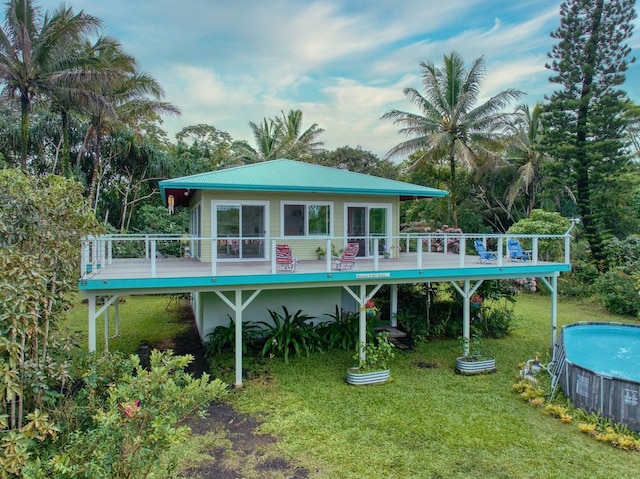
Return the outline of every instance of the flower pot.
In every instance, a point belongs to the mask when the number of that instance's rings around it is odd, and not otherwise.
[[[495,362],[495,358],[485,359],[473,359],[463,356],[456,359],[456,373],[464,375],[487,374],[496,372]]]
[[[364,385],[380,383],[387,381],[390,376],[390,369],[378,371],[371,371],[363,372],[359,367],[353,367],[346,370],[346,380],[348,384],[357,385]]]

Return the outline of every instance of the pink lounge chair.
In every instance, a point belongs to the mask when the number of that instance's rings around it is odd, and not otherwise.
[[[349,269],[353,269],[356,265],[355,259],[359,251],[359,243],[347,243],[343,252],[341,256],[332,258],[332,269],[341,270]]]
[[[276,244],[275,248],[276,260],[276,266],[282,269],[287,271],[294,272],[299,259],[293,257],[291,249],[288,244]]]

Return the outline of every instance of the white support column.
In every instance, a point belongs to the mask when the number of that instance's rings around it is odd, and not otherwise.
[[[551,298],[551,349],[553,351],[556,342],[557,328],[557,292],[558,288],[557,285],[558,277],[559,273],[554,273],[554,275],[550,277],[550,280],[544,277],[539,278],[547,288],[550,292]]]
[[[228,306],[234,310],[235,316],[235,387],[242,387],[242,331],[243,311],[257,296],[262,290],[255,290],[245,302],[242,301],[243,290],[236,288],[233,302],[221,291],[214,291]]]
[[[115,320],[114,318],[115,328],[114,337],[118,337],[119,335],[119,323],[120,319],[119,312],[119,305],[120,301],[118,299],[114,304],[114,310]]]
[[[104,351],[108,351],[109,343],[109,307],[107,306],[104,310],[103,314],[104,332]]]
[[[89,352],[96,352],[96,316],[97,318],[96,309],[96,295],[90,295],[88,299],[88,348]]]
[[[464,350],[464,354],[465,356],[469,355],[470,351],[470,295],[469,291],[470,287],[470,281],[465,279],[464,285],[463,318],[463,328]]]
[[[390,287],[390,325],[393,327],[397,327],[398,298],[398,285],[393,283]]]
[[[364,350],[364,346],[366,343],[366,311],[364,305],[367,300],[366,289],[366,285],[362,284],[364,285],[360,285],[359,298],[359,341],[358,345],[359,357],[361,361],[366,360],[366,354]]]
[[[557,309],[558,286],[558,273],[555,273],[552,278],[551,306],[551,348],[552,352],[556,343],[557,321],[558,307]]]
[[[235,293],[235,371],[235,387],[242,387],[242,363],[243,359],[242,348],[242,329],[243,319],[242,296],[242,290],[238,289]]]
[[[470,332],[470,299],[471,297],[483,282],[483,280],[478,280],[471,288],[470,280],[464,280],[464,288],[460,288],[453,280],[451,283],[458,292],[463,298],[463,329],[464,351],[464,355],[467,356],[470,351],[470,339],[471,341]]]

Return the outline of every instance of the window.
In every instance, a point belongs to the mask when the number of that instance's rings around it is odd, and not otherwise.
[[[330,204],[309,203],[307,204],[283,204],[282,212],[283,214],[283,232],[284,236],[330,236]]]

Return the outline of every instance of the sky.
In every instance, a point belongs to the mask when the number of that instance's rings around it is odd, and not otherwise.
[[[257,123],[297,108],[303,111],[303,130],[315,123],[326,131],[319,137],[329,151],[344,146],[371,151],[382,158],[394,146],[405,139],[392,122],[379,120],[390,109],[415,111],[402,92],[406,86],[421,90],[421,62],[442,66],[443,56],[457,50],[467,66],[483,55],[487,72],[481,88],[482,102],[504,89],[513,88],[527,93],[517,103],[535,104],[558,87],[548,82],[549,72],[544,65],[554,42],[549,33],[558,28],[560,0],[342,0],[66,0],[66,5],[101,18],[107,34],[120,40],[125,51],[137,58],[140,70],[152,75],[165,88],[165,99],[182,109],[181,117],[164,117],[163,128],[172,140],[183,127],[204,123],[231,134],[233,138],[254,144],[249,122]],[[633,64],[624,87],[636,102],[640,97],[640,66]],[[43,10],[51,10],[62,4],[59,0],[35,0]],[[639,46],[637,32],[628,44],[635,50]]]

